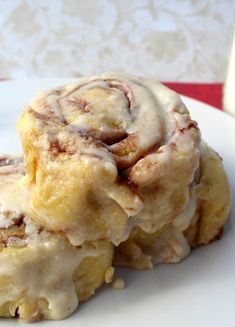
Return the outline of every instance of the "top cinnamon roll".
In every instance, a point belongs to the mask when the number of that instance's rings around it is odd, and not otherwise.
[[[192,121],[186,108],[177,94],[156,81],[119,74],[104,74],[104,75],[80,79],[77,83],[38,94],[25,109],[18,123],[18,128],[22,140],[27,170],[27,182],[32,191],[28,210],[33,219],[50,230],[64,232],[73,244],[78,245],[87,240],[107,239],[117,244],[126,239],[134,226],[139,226],[147,232],[154,232],[170,221],[180,213],[189,199],[189,187],[199,163],[199,155],[200,133],[196,123]]]

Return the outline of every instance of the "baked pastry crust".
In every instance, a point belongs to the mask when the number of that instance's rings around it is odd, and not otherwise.
[[[41,93],[33,99],[25,109],[18,123],[18,128],[22,141],[27,170],[27,183],[30,189],[30,204],[27,211],[34,220],[49,230],[65,233],[72,244],[78,245],[88,240],[106,239],[117,245],[128,237],[132,229],[137,225],[147,232],[155,232],[178,215],[189,199],[188,186],[192,181],[199,162],[200,133],[196,123],[192,121],[187,110],[177,94],[155,81],[119,74],[105,74],[89,78],[83,78],[75,84]]]
[[[7,157],[1,156],[0,161],[0,286],[0,317],[18,317],[29,322],[44,319],[62,319],[74,312],[80,302],[87,300],[105,281],[106,272],[112,264],[113,248],[112,244],[106,241],[85,242],[79,247],[73,246],[63,235],[50,232],[32,221],[23,209],[28,199],[28,191],[22,180],[24,173],[24,166],[20,157]]]

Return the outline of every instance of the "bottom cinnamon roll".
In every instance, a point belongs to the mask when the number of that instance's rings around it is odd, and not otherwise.
[[[86,300],[107,280],[106,276],[110,275],[113,253],[113,246],[107,241],[84,242],[80,247],[72,246],[64,236],[50,232],[36,224],[24,213],[24,206],[28,198],[27,189],[21,183],[21,178],[24,173],[24,167],[20,157],[0,157],[0,317],[19,317],[28,322],[45,319],[63,319],[72,313],[80,302]]]
[[[183,212],[178,216],[169,224],[165,225],[159,230],[153,233],[147,233],[138,227],[133,230],[128,240],[122,243],[116,248],[114,258],[114,265],[119,266],[124,266],[139,269],[151,269],[155,264],[162,263],[172,263],[181,261],[190,254],[192,248],[207,244],[220,238],[223,232],[223,227],[227,219],[231,205],[231,195],[227,177],[220,158],[212,149],[203,142],[201,145],[200,163],[199,168],[195,175],[194,181],[190,188],[190,199]]]

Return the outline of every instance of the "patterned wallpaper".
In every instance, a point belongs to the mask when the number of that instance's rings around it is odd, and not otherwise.
[[[106,71],[124,71],[137,74],[153,76],[161,80],[178,81],[222,81],[225,75],[231,30],[235,20],[235,0],[229,0],[135,0],[129,1],[121,0],[5,0],[0,0],[0,77],[15,77],[19,76],[36,77],[65,77],[94,74]]]

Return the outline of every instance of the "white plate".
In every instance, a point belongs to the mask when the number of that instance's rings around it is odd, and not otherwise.
[[[40,322],[36,326],[76,327],[90,326],[103,327],[130,326],[140,327],[144,326],[175,327],[210,327],[235,326],[235,240],[234,209],[233,207],[230,220],[226,226],[224,237],[219,241],[208,246],[197,249],[183,263],[157,266],[153,271],[142,272],[120,269],[118,275],[126,280],[126,289],[122,291],[115,291],[108,287],[99,290],[97,295],[87,302],[80,305],[76,313],[66,320],[57,322]],[[35,80],[0,83],[0,153],[14,153],[20,151],[20,145],[15,128],[16,120],[23,106],[36,91],[64,84],[72,80],[52,79],[54,80]],[[182,97],[193,117],[198,121],[204,139],[220,153],[224,160],[224,164],[227,171],[234,194],[235,194],[235,119],[209,106],[186,97]],[[17,327],[17,320],[1,320],[0,323],[7,327]]]

